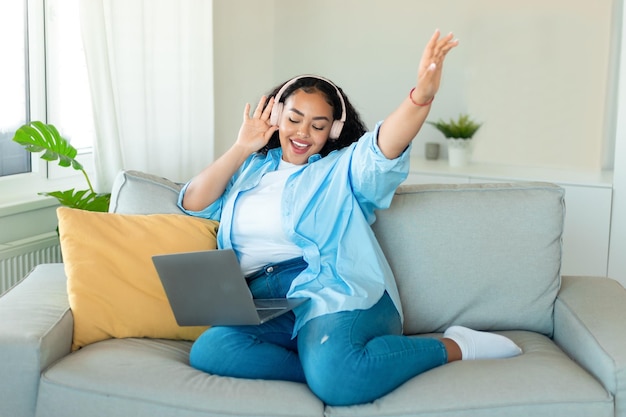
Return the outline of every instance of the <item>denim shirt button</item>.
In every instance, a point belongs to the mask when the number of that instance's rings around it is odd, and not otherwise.
[[[266,272],[268,273],[272,273],[274,269],[272,266],[270,266],[266,268]]]

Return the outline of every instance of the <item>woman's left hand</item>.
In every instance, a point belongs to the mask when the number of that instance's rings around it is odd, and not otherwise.
[[[411,98],[418,103],[427,103],[432,100],[439,88],[441,79],[443,63],[447,53],[453,48],[457,46],[459,42],[453,38],[453,34],[451,33],[442,38],[439,30],[436,30],[428,42],[422,55],[418,70],[417,84]]]
[[[378,144],[383,154],[389,159],[395,159],[404,152],[409,144],[420,130],[430,111],[430,105],[439,88],[442,74],[443,62],[448,52],[459,44],[451,33],[443,38],[438,30],[432,35],[425,48],[418,69],[417,85],[402,102],[399,107],[388,116],[380,128],[378,136]]]

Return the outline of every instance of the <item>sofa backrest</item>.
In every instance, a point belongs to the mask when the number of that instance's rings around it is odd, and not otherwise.
[[[551,335],[553,330],[553,307],[560,284],[560,273],[564,216],[564,189],[545,183],[518,183],[512,184],[404,185],[398,189],[389,209],[379,212],[373,228],[392,268],[400,291],[405,319],[405,333],[411,334],[441,332],[454,323],[482,330],[529,330]]]
[[[553,330],[553,305],[560,286],[561,242],[564,218],[564,190],[554,185],[545,183],[519,183],[514,184],[416,185],[403,185],[398,189],[389,209],[378,212],[373,228],[395,275],[402,299],[406,334],[441,332],[451,324],[465,325],[480,330],[529,330],[551,335]],[[160,177],[135,171],[125,171],[118,174],[112,191],[110,211],[128,214],[182,213],[176,204],[181,185]]]
[[[182,184],[176,183],[164,178],[138,171],[120,171],[117,175],[114,181],[111,194],[111,201],[108,212],[128,214],[182,214],[183,212],[177,207],[177,200]]]

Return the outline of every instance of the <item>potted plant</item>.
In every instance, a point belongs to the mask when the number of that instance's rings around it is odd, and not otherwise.
[[[57,160],[60,166],[69,167],[81,171],[85,178],[88,186],[87,190],[78,190],[72,189],[64,191],[42,192],[38,194],[56,198],[62,206],[92,211],[104,212],[108,211],[110,199],[110,193],[95,193],[88,175],[81,164],[75,159],[78,152],[66,139],[62,137],[54,126],[36,120],[20,127],[16,132],[13,141],[23,146],[28,152],[41,153],[40,158],[50,162]]]
[[[473,121],[468,114],[461,114],[455,119],[451,119],[447,122],[441,119],[436,122],[426,122],[433,126],[443,134],[448,145],[449,160],[450,166],[461,166],[466,164],[469,158],[469,154],[471,147],[471,139],[483,124]]]

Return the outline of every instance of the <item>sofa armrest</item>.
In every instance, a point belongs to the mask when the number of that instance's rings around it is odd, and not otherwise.
[[[563,276],[562,285],[555,304],[554,324],[554,341],[572,358],[602,383],[604,387],[615,396],[615,416],[626,417],[626,290],[614,279],[599,277]]]
[[[40,376],[42,371],[52,363],[70,352],[73,328],[73,319],[69,306],[63,264],[44,264],[37,267],[20,282],[0,297],[0,416],[23,417],[34,417]]]

